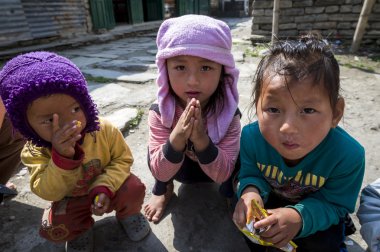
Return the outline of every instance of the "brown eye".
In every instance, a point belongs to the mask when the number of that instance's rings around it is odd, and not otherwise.
[[[180,66],[176,66],[175,69],[179,71],[181,71],[185,70],[185,67],[181,65]]]
[[[42,121],[42,124],[52,124],[53,120],[52,116],[51,118],[46,119]]]
[[[270,113],[279,113],[279,109],[271,107],[272,108],[268,108],[267,111]]]
[[[311,114],[316,112],[316,110],[312,108],[305,108],[300,112],[306,114]]]
[[[80,106],[78,106],[72,109],[72,113],[76,113],[80,111],[81,110]]]
[[[210,71],[212,68],[209,66],[202,66],[201,71]]]

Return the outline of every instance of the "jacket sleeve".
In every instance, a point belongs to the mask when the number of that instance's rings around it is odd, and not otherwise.
[[[79,165],[73,169],[62,169],[56,165],[51,157],[51,151],[46,148],[35,147],[28,142],[24,147],[21,153],[21,159],[23,163],[28,169],[30,173],[30,183],[31,191],[43,199],[50,201],[58,201],[70,193],[74,188],[78,179],[81,177],[81,169]]]
[[[91,191],[94,187],[105,186],[114,194],[120,187],[129,176],[131,171],[131,167],[133,163],[133,157],[131,151],[119,129],[118,129],[110,123],[104,120],[103,120],[105,144],[109,146],[104,147],[104,151],[107,151],[107,147],[110,154],[110,159],[107,165],[103,169],[103,173],[97,176],[95,180],[91,185],[89,189]]]
[[[256,141],[255,136],[252,125],[248,125],[243,128],[241,137],[240,152],[241,165],[239,173],[239,180],[237,196],[240,197],[245,188],[249,186],[255,186],[260,192],[261,197],[263,198],[264,202],[266,202],[271,191],[271,187],[262,175],[260,170],[258,169],[257,164],[256,154],[255,150],[256,146],[254,143]]]
[[[297,237],[305,237],[317,232],[315,231],[325,230],[332,225],[336,225],[347,213],[352,213],[354,212],[357,199],[361,186],[364,174],[365,161],[364,154],[364,148],[360,151],[356,151],[349,156],[344,158],[331,176],[327,180],[320,190],[310,195],[293,206],[288,206],[296,209],[301,214],[303,222],[303,227]]]
[[[370,251],[380,251],[380,178],[368,185],[362,190],[360,200],[360,205],[357,213],[361,226],[360,232],[363,238],[366,242]]]

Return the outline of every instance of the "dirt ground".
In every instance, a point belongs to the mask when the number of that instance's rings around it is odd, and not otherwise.
[[[161,224],[152,226],[152,232],[156,235],[149,238],[148,243],[157,244],[154,249],[142,246],[128,251],[243,251],[234,238],[239,236],[237,231],[217,235],[220,230],[233,227],[228,221],[225,212],[215,210],[224,207],[221,200],[208,201],[203,199],[217,195],[206,193],[198,202],[187,195],[202,194],[204,187],[189,187],[176,185],[176,195],[168,207],[171,216],[170,225],[164,220]],[[341,67],[341,76],[342,94],[346,102],[345,115],[340,125],[344,128],[363,145],[366,150],[366,169],[363,187],[380,176],[380,67],[379,56],[375,57],[367,52],[364,57],[345,54],[336,55]],[[17,185],[19,193],[15,198],[7,200],[0,207],[0,251],[62,251],[62,246],[51,245],[47,247],[38,239],[38,227],[42,211],[49,203],[40,200],[29,191],[28,176],[26,169],[22,169],[10,180]],[[148,137],[146,127],[147,107],[139,126],[125,138],[131,148],[135,158],[134,170],[143,166],[142,180],[150,186],[151,175],[146,166],[146,141]],[[348,241],[348,252],[365,252],[366,246],[359,233],[360,226],[355,214],[351,214],[358,230]],[[246,114],[252,87],[248,81],[238,87],[241,95],[241,103],[240,108],[243,112],[242,125],[246,124],[249,120]],[[214,225],[210,233],[198,232],[197,226],[204,224],[203,211],[208,212],[215,222],[223,219],[227,227],[222,224]],[[114,238],[110,245],[99,251],[124,251],[115,248],[118,242],[118,238]],[[246,55],[245,64],[257,64],[258,58],[253,55]],[[103,231],[106,236],[110,236],[115,230],[111,226]],[[221,245],[211,247],[207,244],[215,244],[219,242],[231,244],[226,248]],[[197,204],[204,206],[202,211],[193,205]],[[202,242],[195,243],[193,248],[190,244],[195,240]],[[239,36],[238,28],[235,32],[235,36]],[[150,196],[148,188],[146,201]],[[254,46],[248,50],[255,51]],[[174,239],[172,234],[164,234],[174,232]],[[190,231],[192,236],[186,236]],[[176,210],[172,207],[176,205]]]

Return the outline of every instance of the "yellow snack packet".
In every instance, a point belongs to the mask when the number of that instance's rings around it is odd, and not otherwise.
[[[265,241],[260,238],[260,234],[264,232],[270,228],[270,226],[266,227],[267,228],[255,229],[254,227],[254,223],[267,217],[268,215],[267,211],[260,206],[255,200],[252,200],[251,205],[251,209],[248,211],[247,216],[247,221],[246,226],[239,230],[254,243],[265,246],[273,246],[273,243],[267,242]],[[290,241],[286,246],[281,248],[281,250],[288,252],[296,252],[297,245],[292,241]]]

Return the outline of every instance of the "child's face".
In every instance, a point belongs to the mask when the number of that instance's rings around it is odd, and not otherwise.
[[[75,120],[80,121],[82,130],[86,127],[86,118],[84,113],[78,102],[72,97],[68,95],[64,94],[55,94],[47,96],[38,98],[32,102],[29,106],[27,110],[27,118],[30,125],[33,129],[40,137],[46,141],[51,142],[53,133],[53,114],[58,114],[58,122],[59,128],[64,128],[62,127],[67,126]]]
[[[344,100],[338,101],[336,112],[333,112],[330,103],[329,96],[321,84],[314,85],[310,79],[303,80],[298,83],[293,83],[289,82],[287,88],[283,77],[277,75],[273,78],[269,77],[264,80],[262,91],[257,104],[257,113],[260,130],[267,142],[275,148],[280,154],[288,165],[296,165],[325,138],[331,128],[336,127],[343,113],[344,105]]]
[[[218,86],[222,69],[222,65],[218,63],[200,57],[190,56],[178,56],[167,59],[167,66],[170,83],[173,90],[180,100],[183,107],[185,107],[188,99],[195,98],[200,101],[202,108],[206,105],[211,95],[214,93]]]

